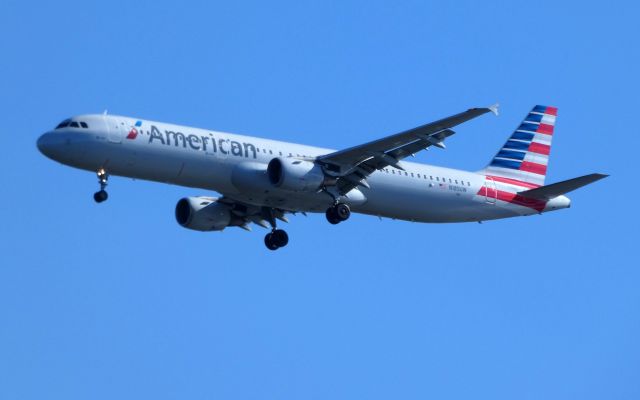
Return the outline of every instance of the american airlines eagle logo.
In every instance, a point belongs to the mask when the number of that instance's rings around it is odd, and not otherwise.
[[[137,121],[134,126],[131,127],[131,129],[126,137],[128,139],[132,140],[136,139],[136,138],[138,134],[138,128],[142,125],[142,121]]]

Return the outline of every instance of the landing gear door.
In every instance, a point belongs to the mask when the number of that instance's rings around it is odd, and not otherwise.
[[[497,199],[497,189],[495,181],[490,177],[486,177],[485,184],[485,201],[490,204],[495,204]]]

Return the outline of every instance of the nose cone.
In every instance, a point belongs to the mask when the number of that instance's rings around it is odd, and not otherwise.
[[[47,156],[49,156],[51,149],[52,144],[51,133],[45,133],[38,138],[37,143],[37,147],[41,153]]]
[[[44,154],[46,154],[46,150],[48,145],[49,139],[47,136],[49,134],[45,133],[38,138],[37,142],[37,146],[40,152]]]
[[[54,160],[59,157],[63,147],[63,138],[60,137],[60,135],[50,132],[46,132],[38,138],[37,142],[37,146],[40,152],[46,156]]]

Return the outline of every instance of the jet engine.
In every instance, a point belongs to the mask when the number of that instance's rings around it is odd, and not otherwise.
[[[285,158],[277,157],[270,161],[267,168],[267,173],[270,183],[276,187],[283,190],[299,192],[302,191],[313,191],[319,189],[325,182],[325,175],[321,167],[313,162],[290,158]]]
[[[182,226],[189,229],[201,231],[209,231],[222,230],[226,227],[234,224],[233,218],[230,209],[227,205],[217,202],[217,199],[209,197],[187,197],[179,200],[176,206],[175,215],[177,222]]]

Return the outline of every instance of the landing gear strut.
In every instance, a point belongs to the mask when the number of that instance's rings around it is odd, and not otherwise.
[[[337,203],[331,207],[326,210],[326,217],[329,222],[334,225],[347,220],[350,216],[351,212],[349,206],[343,203]]]
[[[108,197],[108,194],[105,189],[108,183],[108,175],[105,170],[102,168],[97,171],[97,176],[99,181],[100,187],[100,191],[94,193],[94,200],[99,203],[106,201]]]
[[[288,235],[285,231],[281,229],[277,229],[276,222],[274,214],[274,210],[272,208],[264,207],[262,211],[263,217],[268,221],[272,228],[271,232],[265,236],[264,240],[266,247],[270,250],[276,250],[287,245],[289,241]]]

